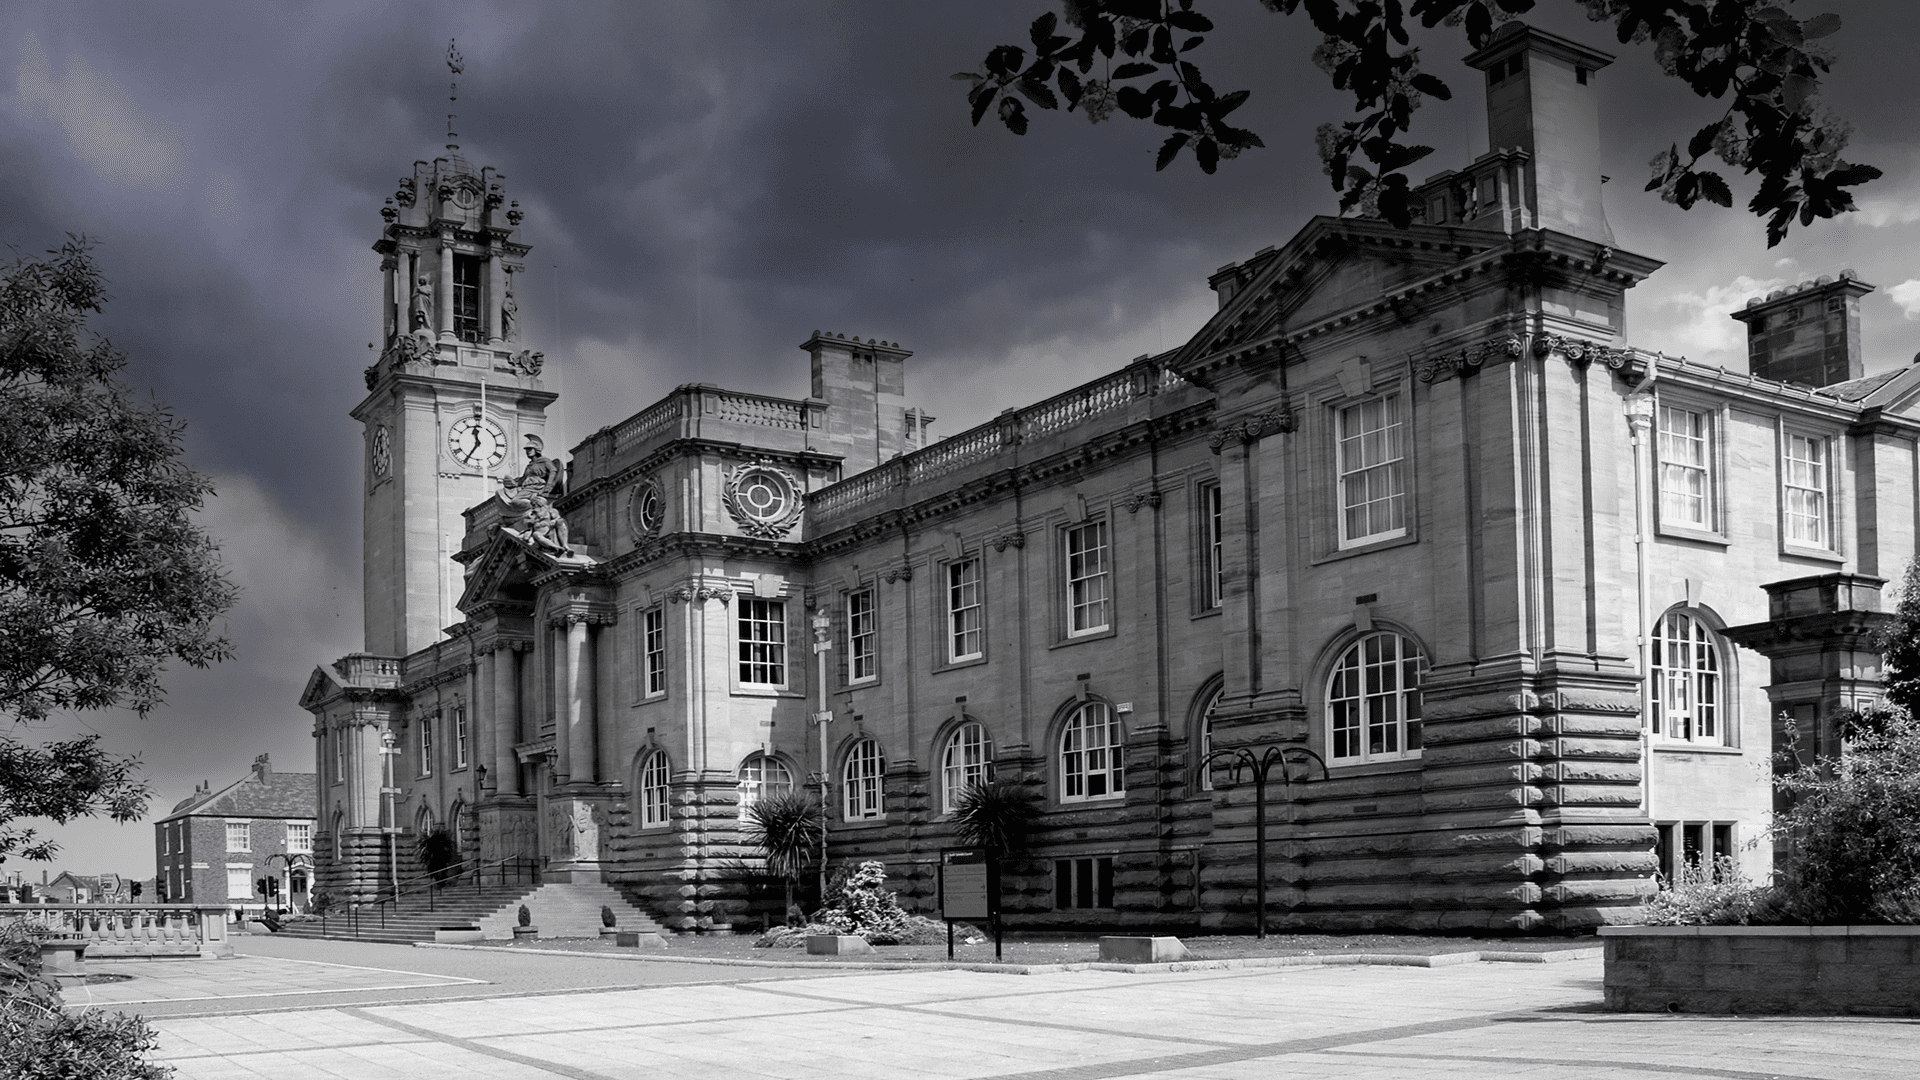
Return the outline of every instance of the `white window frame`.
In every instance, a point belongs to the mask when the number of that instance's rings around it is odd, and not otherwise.
[[[670,800],[671,766],[667,752],[657,749],[643,757],[637,785],[641,810],[640,825],[642,829],[664,828],[670,823]]]
[[[1076,708],[1062,728],[1057,746],[1060,801],[1064,803],[1107,801],[1125,798],[1124,764],[1125,734],[1117,713],[1107,703],[1088,700]]]
[[[1223,554],[1224,521],[1221,483],[1207,482],[1198,487],[1198,504],[1200,512],[1200,526],[1199,543],[1201,554],[1201,610],[1206,611],[1220,610],[1224,603],[1224,577]]]
[[[330,729],[333,741],[333,755],[334,775],[331,781],[335,784],[340,784],[344,782],[346,769],[346,740],[342,729],[337,727]]]
[[[313,850],[312,837],[313,823],[309,821],[288,821],[284,823],[285,833],[285,849],[287,854],[312,854]],[[296,843],[296,834],[303,839]]]
[[[1788,428],[1782,432],[1780,473],[1781,533],[1784,546],[1828,553],[1834,549],[1834,525],[1832,515],[1833,441],[1827,437]],[[1814,536],[1795,535],[1797,525],[1804,530],[1810,524]]]
[[[454,770],[465,769],[469,763],[469,746],[470,732],[466,706],[462,705],[453,708]]]
[[[769,794],[792,791],[794,787],[792,771],[781,758],[765,752],[756,752],[745,758],[737,771],[738,808],[741,821],[745,821],[750,807]]]
[[[959,797],[971,786],[987,782],[992,775],[993,747],[991,737],[983,724],[977,721],[967,721],[954,730],[945,742],[942,753],[942,788],[944,813],[956,812]]]
[[[417,742],[417,748],[419,756],[418,775],[423,778],[433,777],[433,751],[432,718],[423,716],[419,719]]]
[[[656,606],[643,611],[641,619],[641,631],[643,698],[662,698],[667,692],[667,650],[664,606]]]
[[[1062,538],[1067,635],[1069,639],[1105,633],[1111,629],[1113,600],[1110,532],[1105,518],[1067,527]]]
[[[1343,549],[1408,536],[1410,517],[1407,486],[1407,420],[1403,396],[1396,390],[1339,406],[1334,409],[1335,488],[1338,546]],[[1356,429],[1356,423],[1364,425],[1377,409],[1379,425]]]
[[[229,821],[225,823],[226,829],[226,845],[225,850],[229,853],[251,853],[251,835],[250,822],[244,821]],[[239,846],[235,846],[236,834],[239,840]]]
[[[738,660],[737,673],[739,686],[768,689],[785,689],[788,680],[787,655],[788,632],[785,600],[754,597],[742,594],[736,599],[737,609]]]
[[[848,680],[850,684],[864,684],[878,680],[877,591],[870,587],[851,591],[846,596],[846,610],[848,645]]]
[[[1718,635],[1706,621],[1685,608],[1672,608],[1658,616],[1649,641],[1649,721],[1651,733],[1663,742],[1711,746],[1731,746],[1725,655]]]
[[[1324,704],[1326,712],[1326,762],[1331,766],[1417,759],[1422,752],[1422,709],[1421,682],[1428,663],[1424,652],[1415,641],[1392,630],[1374,630],[1355,639],[1336,658],[1325,683]],[[1384,647],[1391,642],[1391,655]]]
[[[1718,532],[1718,503],[1715,436],[1718,417],[1711,408],[1662,401],[1657,405],[1655,421],[1659,523],[1664,529],[1709,533]]]
[[[864,737],[855,742],[848,752],[843,764],[843,819],[850,823],[878,821],[886,817],[884,793],[885,757],[876,739]]]
[[[1201,713],[1197,740],[1198,748],[1196,759],[1199,763],[1199,788],[1204,791],[1212,791],[1214,787],[1212,779],[1212,766],[1207,760],[1213,749],[1213,718],[1224,695],[1224,685],[1212,692]]]
[[[985,645],[984,601],[981,558],[974,556],[952,562],[946,565],[947,663],[960,663],[983,658]]]

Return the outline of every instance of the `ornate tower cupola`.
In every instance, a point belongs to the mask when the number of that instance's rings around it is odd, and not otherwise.
[[[545,407],[556,398],[540,383],[543,355],[525,347],[515,282],[529,248],[513,239],[523,214],[506,195],[504,177],[490,167],[476,168],[458,153],[450,114],[447,153],[430,161],[418,160],[380,212],[386,223],[373,249],[380,254],[382,340],[375,363],[364,371],[368,395],[351,414],[365,425],[365,622],[367,651],[378,656],[404,656],[436,642],[459,616],[453,605],[461,591],[463,571],[450,557],[460,549],[465,527],[461,512],[493,497],[493,480],[521,468],[524,447],[541,443]],[[458,54],[450,51],[449,66],[458,75]]]

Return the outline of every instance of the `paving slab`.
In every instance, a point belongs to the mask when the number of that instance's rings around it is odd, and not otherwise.
[[[775,979],[745,968],[695,984],[521,991],[511,980],[553,976],[506,971],[489,985],[405,991],[468,994],[463,1000],[423,999],[216,1015],[159,1017],[160,1056],[183,1080],[309,1076],[378,1080],[473,1076],[626,1080],[630,1078],[937,1078],[941,1080],[1105,1080],[1110,1077],[1251,1080],[1275,1077],[1610,1078],[1908,1078],[1920,1053],[1920,1025],[1888,1020],[1634,1016],[1600,1012],[1602,962],[1592,958],[1551,964],[1474,964],[1434,968],[1355,966],[1144,973],[1076,971],[1022,977],[961,970],[808,973]],[[472,978],[471,974],[421,965],[415,975]],[[655,965],[614,965],[621,970],[664,971]]]

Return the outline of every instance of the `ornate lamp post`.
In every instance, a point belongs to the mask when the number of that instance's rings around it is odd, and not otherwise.
[[[1312,766],[1318,764],[1323,781],[1329,774],[1324,761],[1314,752],[1302,746],[1268,746],[1259,752],[1247,747],[1226,748],[1210,751],[1202,761],[1203,768],[1211,769],[1218,760],[1232,762],[1232,774],[1236,783],[1242,767],[1251,772],[1255,785],[1256,865],[1256,937],[1263,940],[1266,935],[1267,884],[1266,863],[1266,787],[1272,768],[1277,765],[1289,808],[1293,805],[1291,787],[1294,780],[1289,767],[1296,764],[1307,766],[1299,781],[1304,784],[1312,779]]]
[[[396,798],[399,792],[396,782],[397,771],[395,757],[402,752],[397,744],[397,739],[390,729],[381,735],[381,753],[383,760],[383,779],[382,794],[386,810],[386,825],[383,830],[387,840],[391,880],[395,893],[396,910],[398,909],[399,883],[397,864],[397,849],[399,833]]]
[[[819,770],[818,777],[821,811],[819,866],[819,903],[825,903],[827,883],[827,840],[828,824],[831,818],[830,795],[830,777],[828,753],[828,726],[834,717],[828,706],[827,655],[832,649],[831,618],[821,611],[810,618],[815,637],[811,647],[816,657],[816,678],[818,709],[813,718],[819,733]]]

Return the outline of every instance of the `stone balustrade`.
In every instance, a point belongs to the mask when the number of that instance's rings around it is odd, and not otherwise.
[[[86,959],[125,957],[224,957],[233,955],[227,932],[227,905],[128,904],[0,904],[0,923],[20,920],[49,929],[55,941],[84,943]]]

